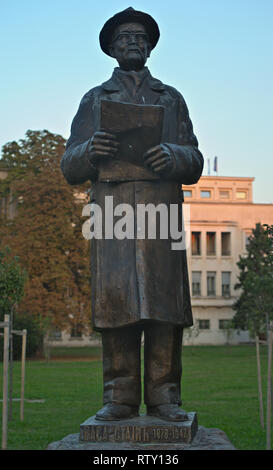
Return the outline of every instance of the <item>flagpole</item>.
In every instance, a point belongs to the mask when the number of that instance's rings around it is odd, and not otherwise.
[[[215,170],[217,177],[218,175],[218,158],[216,155],[214,158],[214,172]]]

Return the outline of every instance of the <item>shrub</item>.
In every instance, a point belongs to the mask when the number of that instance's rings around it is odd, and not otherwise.
[[[26,356],[29,358],[32,358],[42,351],[43,343],[43,337],[44,333],[37,320],[33,315],[26,314],[15,317],[14,321],[13,330],[21,330],[26,329],[27,331]],[[22,342],[22,337],[13,333],[13,360],[20,360],[21,356]],[[3,359],[3,337],[0,337],[0,358]]]

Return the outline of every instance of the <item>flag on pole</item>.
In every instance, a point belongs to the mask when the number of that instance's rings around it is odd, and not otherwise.
[[[218,158],[219,157],[215,156],[214,161],[214,171],[217,172],[218,172]]]
[[[210,175],[210,160],[208,157],[207,161],[208,165],[208,175]]]

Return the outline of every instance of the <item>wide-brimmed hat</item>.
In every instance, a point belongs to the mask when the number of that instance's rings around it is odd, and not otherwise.
[[[160,34],[158,26],[156,22],[149,14],[139,11],[138,11],[131,7],[130,7],[116,14],[107,21],[104,25],[100,33],[99,38],[101,48],[106,55],[110,55],[109,50],[109,46],[115,29],[118,25],[129,22],[137,22],[145,26],[145,28],[150,40],[151,50],[155,47],[159,39]]]

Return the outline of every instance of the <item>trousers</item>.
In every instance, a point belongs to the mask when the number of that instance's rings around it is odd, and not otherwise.
[[[112,403],[139,406],[141,402],[142,391],[141,378],[141,344],[142,332],[144,332],[144,403],[148,406],[155,406],[163,404],[182,404],[180,389],[182,370],[182,346],[183,328],[178,326],[165,323],[147,320],[133,325],[119,328],[102,330],[103,362],[103,379],[104,383],[103,404]]]

